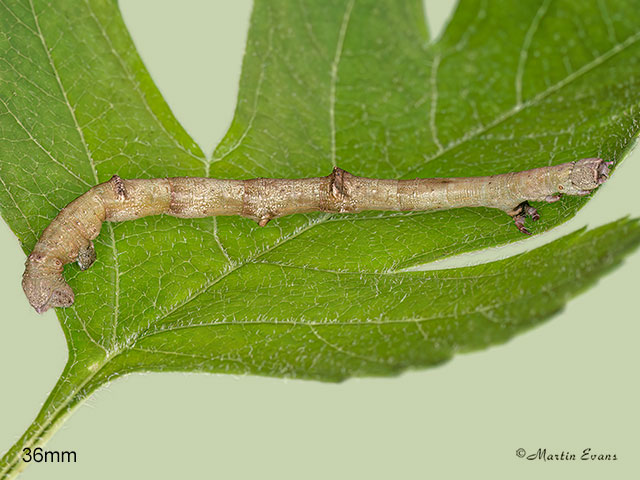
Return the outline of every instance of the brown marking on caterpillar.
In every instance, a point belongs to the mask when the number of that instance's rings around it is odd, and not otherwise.
[[[350,175],[346,171],[338,167],[335,167],[329,177],[330,179],[329,183],[330,189],[329,188],[330,193],[334,198],[339,199],[348,196],[347,188],[345,183],[345,179],[346,175]]]
[[[123,179],[117,175],[113,175],[109,182],[111,182],[117,197],[123,200],[127,198],[127,194]]]
[[[328,176],[299,179],[268,179],[230,180],[190,177],[124,180],[115,175],[107,182],[97,185],[65,207],[44,231],[27,259],[22,285],[30,304],[40,313],[51,307],[64,307],[73,304],[74,294],[62,276],[64,264],[77,261],[81,269],[89,268],[96,259],[92,241],[99,233],[103,221],[120,221],[161,214],[190,218],[218,215],[240,215],[257,221],[263,227],[274,218],[292,214],[318,211],[355,213],[367,210],[410,211],[428,211],[481,206],[499,209],[512,216],[516,227],[525,234],[531,234],[525,227],[526,217],[536,221],[541,217],[528,201],[553,202],[560,200],[560,195],[583,195],[589,193],[607,180],[612,162],[590,158],[559,165],[484,177],[415,179],[409,180],[378,179],[355,176],[337,167]]]
[[[77,262],[81,270],[86,270],[94,263],[97,258],[95,250],[93,243],[89,240],[89,244],[79,250],[78,255]]]
[[[177,200],[179,196],[175,186],[173,184],[172,179],[168,179],[169,193],[169,199],[168,212],[177,216],[181,216],[186,210],[186,206],[182,204]]]

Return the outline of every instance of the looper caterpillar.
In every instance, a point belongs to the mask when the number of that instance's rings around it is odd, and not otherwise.
[[[586,195],[606,181],[611,163],[598,158],[589,158],[558,165],[483,177],[413,179],[409,180],[376,179],[356,176],[336,167],[329,176],[297,179],[258,178],[246,180],[234,180],[188,177],[125,180],[115,175],[109,181],[95,186],[63,208],[42,234],[27,260],[22,285],[30,304],[40,313],[51,307],[67,307],[74,303],[74,293],[62,276],[64,265],[76,261],[82,270],[89,268],[96,258],[92,240],[98,236],[103,221],[124,221],[151,215],[166,214],[183,218],[191,218],[224,215],[238,215],[252,219],[264,227],[271,219],[292,214],[319,211],[341,213],[354,213],[367,210],[430,211],[467,207],[488,207],[500,209],[513,217],[516,227],[525,234],[531,234],[524,226],[526,216],[539,220],[538,212],[527,201],[556,202],[563,195]]]

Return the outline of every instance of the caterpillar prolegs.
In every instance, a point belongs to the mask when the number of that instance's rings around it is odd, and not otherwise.
[[[611,163],[598,158],[589,158],[559,165],[483,177],[414,179],[408,180],[377,179],[356,176],[336,167],[329,176],[297,179],[260,178],[245,180],[233,180],[191,177],[144,179],[122,179],[116,175],[106,182],[95,186],[63,208],[44,231],[27,260],[22,285],[30,304],[40,313],[52,307],[67,307],[74,303],[74,293],[62,276],[64,265],[76,261],[82,270],[89,268],[96,258],[92,240],[96,238],[104,221],[121,221],[162,214],[185,218],[225,215],[238,215],[252,219],[264,227],[271,219],[296,213],[316,212],[354,213],[369,210],[404,211],[431,211],[467,207],[488,207],[500,209],[513,217],[516,227],[525,234],[531,233],[524,226],[526,216],[538,221],[539,215],[529,201],[556,202],[564,195],[586,195],[607,180]]]

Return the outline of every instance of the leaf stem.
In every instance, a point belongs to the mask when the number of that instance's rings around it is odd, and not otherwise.
[[[99,384],[89,386],[90,382],[100,370],[100,367],[92,370],[80,367],[78,363],[71,356],[60,377],[44,403],[40,411],[34,420],[17,442],[0,458],[0,480],[14,479],[28,464],[22,460],[23,449],[28,447],[32,450],[37,447],[42,447],[61,426],[70,415]]]

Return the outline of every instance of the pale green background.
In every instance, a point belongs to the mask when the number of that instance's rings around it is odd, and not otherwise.
[[[264,378],[197,374],[140,374],[121,379],[91,397],[51,440],[47,449],[77,450],[78,464],[31,464],[22,479],[200,478],[490,478],[639,478],[638,432],[640,428],[638,375],[640,326],[638,319],[640,253],[635,253],[624,265],[577,299],[550,322],[495,349],[459,356],[445,366],[386,379],[354,379],[338,385]],[[250,10],[250,1],[190,1],[172,2],[129,0],[122,2],[127,23],[147,65],[173,109],[188,131],[209,151],[221,137],[232,116]],[[0,232],[4,270],[0,276],[3,317],[0,325],[0,451],[9,447],[31,422],[66,361],[66,345],[53,311],[39,317],[28,305],[19,286],[24,256],[11,232],[3,223]],[[640,177],[640,150],[635,153],[577,217],[553,233],[521,243],[512,248],[463,258],[465,263],[483,261],[530,248],[585,225],[599,225],[628,214],[640,216],[636,182]],[[619,461],[607,463],[574,462],[554,463],[530,462],[516,458],[515,450],[521,447],[533,451],[539,447],[577,452],[589,446],[596,451],[617,453]],[[451,9],[450,2],[436,1],[429,3],[431,30],[438,31]]]

